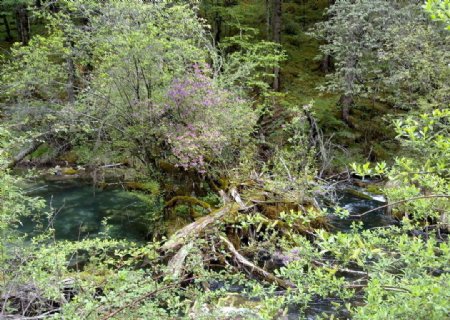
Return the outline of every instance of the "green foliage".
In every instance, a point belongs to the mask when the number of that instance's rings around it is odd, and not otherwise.
[[[443,22],[446,26],[449,31],[450,29],[450,1],[448,0],[427,0],[425,4],[423,7],[427,13],[429,13],[432,19],[435,20]]]
[[[353,164],[353,170],[361,176],[370,175],[386,175],[390,181],[384,191],[391,201],[395,201],[429,195],[430,199],[425,198],[405,203],[393,209],[396,212],[405,212],[414,221],[424,221],[428,219],[442,223],[444,228],[448,222],[447,213],[449,209],[447,198],[433,198],[433,195],[450,195],[449,173],[450,145],[450,135],[447,120],[450,114],[448,109],[436,109],[428,113],[423,113],[416,116],[411,115],[395,121],[395,126],[398,138],[409,155],[405,157],[396,157],[394,165],[388,166],[384,163],[379,163],[372,169],[369,162],[363,165]]]
[[[448,242],[439,232],[448,229],[449,201],[443,197],[450,194],[448,166],[450,157],[446,35],[418,11],[418,5],[395,1],[339,0],[328,10],[329,20],[319,25],[319,39],[329,41],[322,46],[323,53],[333,55],[338,70],[328,78],[327,90],[352,96],[375,98],[406,109],[416,108],[419,112],[407,114],[393,124],[406,155],[390,163],[353,165],[358,175],[385,175],[390,181],[384,191],[403,218],[400,225],[364,230],[362,223],[355,223],[350,231],[336,232],[310,228],[316,221],[324,221],[326,213],[305,205],[305,210],[281,210],[273,220],[259,211],[271,194],[303,205],[322,185],[312,181],[317,174],[315,151],[306,133],[309,128],[307,115],[315,116],[310,104],[303,109],[284,103],[279,105],[291,112],[280,131],[284,132],[258,174],[254,161],[257,147],[253,131],[261,108],[247,97],[253,93],[266,104],[275,100],[267,85],[273,73],[269,72],[287,57],[278,45],[258,40],[255,29],[227,24],[241,33],[221,40],[219,55],[209,41],[207,29],[191,4],[173,2],[68,0],[58,2],[58,10],[39,13],[48,26],[48,35],[34,37],[28,46],[14,46],[1,71],[2,102],[12,122],[29,136],[50,131],[53,139],[76,145],[80,158],[89,163],[101,163],[109,159],[138,158],[157,179],[160,159],[213,179],[232,174],[244,192],[252,193],[253,183],[260,198],[249,204],[253,208],[244,214],[233,210],[224,223],[218,222],[182,246],[187,252],[179,270],[173,267],[176,256],[163,256],[160,241],[142,244],[101,238],[72,242],[54,242],[51,227],[42,235],[24,242],[17,229],[23,217],[29,217],[44,206],[42,201],[28,197],[6,167],[13,147],[29,142],[0,126],[0,227],[1,239],[0,288],[5,307],[1,313],[38,316],[59,308],[54,317],[68,319],[154,319],[210,319],[231,317],[226,312],[232,286],[239,285],[245,299],[242,318],[281,319],[294,304],[303,315],[316,301],[332,301],[332,314],[357,319],[423,318],[442,319],[449,316],[450,282],[448,264],[450,253]],[[154,236],[162,233],[164,194],[157,180],[144,180],[136,194],[149,208],[143,219]],[[280,287],[247,276],[256,268],[242,265],[218,239],[235,233],[240,255],[290,285],[280,294]],[[438,20],[445,20],[446,1],[428,1],[425,7]],[[290,22],[286,29],[292,45],[304,36],[296,30],[302,21]],[[235,2],[222,2],[227,9],[213,8],[215,17],[239,10]],[[199,208],[182,204],[175,207],[175,214],[189,216]],[[336,103],[335,95],[318,98],[323,111]],[[215,206],[222,200],[211,192],[202,199]],[[361,133],[348,130],[339,134],[355,140],[362,139]],[[331,122],[330,127],[339,128],[336,118],[329,114],[321,118]],[[349,211],[337,208],[336,215],[349,219]],[[307,83],[311,76],[300,74],[296,83]],[[295,4],[285,3],[290,11],[295,11]],[[241,17],[250,17],[252,12],[240,12]],[[259,254],[270,255],[261,260]]]
[[[267,41],[258,41],[254,38],[257,34],[257,30],[253,28],[246,28],[240,27],[240,31],[238,35],[224,38],[221,42],[219,47],[223,52],[221,56],[223,60],[222,65],[218,67],[221,68],[220,81],[226,86],[231,87],[238,84],[247,90],[256,89],[260,91],[261,96],[269,94],[270,81],[273,77],[273,68],[278,67],[287,57],[279,44]]]
[[[35,210],[41,209],[45,206],[42,200],[35,198],[27,197],[20,186],[21,182],[21,179],[11,174],[8,168],[7,170],[9,156],[8,151],[12,145],[19,142],[19,139],[14,138],[8,129],[3,126],[0,126],[0,211],[0,232],[2,235],[2,240],[1,245],[3,250],[9,241],[17,240],[18,234],[9,231],[11,230],[15,230],[20,224],[21,219],[30,215]]]
[[[418,107],[418,101],[427,99],[439,103],[448,101],[448,70],[446,66],[448,59],[448,49],[445,43],[448,35],[427,20],[420,7],[415,3],[407,4],[397,1],[361,1],[339,0],[328,9],[329,20],[317,24],[315,35],[328,43],[321,46],[321,50],[324,55],[331,55],[335,60],[336,71],[329,76],[329,81],[322,89],[332,92],[336,92],[349,96],[375,98],[402,108]]]

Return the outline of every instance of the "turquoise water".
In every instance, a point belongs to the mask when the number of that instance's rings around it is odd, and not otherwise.
[[[135,241],[144,240],[148,229],[142,218],[148,210],[147,206],[134,195],[119,188],[102,190],[95,188],[86,181],[73,179],[58,181],[42,181],[28,186],[30,196],[39,196],[46,200],[47,204],[46,211],[52,213],[50,218],[41,219],[45,228],[52,226],[55,230],[56,239],[63,240],[76,240],[101,236],[106,232],[113,238],[120,239],[127,239]],[[37,224],[30,219],[24,221],[21,230],[31,235]],[[106,225],[102,221],[108,221]]]
[[[43,222],[44,228],[54,227],[56,239],[63,240],[80,240],[84,238],[89,238],[108,235],[113,238],[140,241],[145,240],[149,229],[144,218],[149,209],[146,204],[131,193],[119,188],[102,190],[95,188],[87,180],[73,179],[68,180],[42,181],[28,185],[29,195],[41,197],[46,200],[47,206],[46,211],[51,213],[51,217],[39,220]],[[379,209],[360,218],[352,218],[342,219],[331,216],[330,221],[336,231],[348,231],[354,221],[362,221],[365,228],[369,228],[390,225],[395,223],[394,219],[385,213],[384,209]],[[384,199],[366,199],[344,191],[339,191],[339,205],[348,210],[352,214],[359,214],[385,204]],[[23,221],[22,231],[31,235],[35,232],[43,232],[35,229],[36,223],[30,219]]]

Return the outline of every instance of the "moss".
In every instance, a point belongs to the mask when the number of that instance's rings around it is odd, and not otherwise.
[[[280,210],[278,206],[272,205],[266,205],[262,206],[262,212],[264,215],[270,219],[275,220],[279,218],[279,213],[284,210]]]
[[[125,186],[127,190],[140,191],[154,195],[159,195],[160,193],[160,188],[159,184],[155,181],[137,182],[139,181],[130,181],[132,182],[127,182],[126,181]]]
[[[366,189],[367,189],[367,191],[373,194],[382,195],[384,194],[382,190],[379,186],[373,184],[369,184],[371,185],[368,185]]]
[[[65,153],[61,156],[58,158],[63,161],[67,161],[69,163],[77,163],[79,158],[77,153],[74,151],[72,150]]]
[[[358,191],[354,189],[346,189],[346,192],[355,196],[359,198],[368,200],[372,200],[372,197],[362,192]]]
[[[176,205],[181,202],[181,203],[185,203],[191,206],[193,205],[197,205],[203,208],[210,210],[212,208],[211,207],[208,203],[198,199],[194,197],[186,196],[175,196],[167,202],[165,206],[168,207],[172,207]]]
[[[189,218],[190,217],[181,216],[174,214],[170,214],[167,220],[166,219],[165,227],[167,235],[169,238],[171,236],[179,230],[191,222]]]
[[[51,149],[49,145],[45,143],[38,147],[39,148],[32,153],[31,153],[30,157],[31,161],[33,159],[37,159],[43,156],[51,153]]]
[[[177,173],[179,170],[179,168],[172,164],[168,162],[164,161],[159,161],[158,164],[159,169],[164,172],[169,173]]]
[[[321,216],[316,218],[310,223],[310,227],[314,229],[325,229],[327,230],[331,228],[331,226],[330,222],[328,218],[324,216]]]
[[[229,186],[229,180],[227,179],[228,178],[222,177],[218,179],[218,181],[220,184],[220,188],[223,190],[227,190]]]
[[[75,169],[71,168],[65,168],[62,170],[63,174],[68,175],[74,175],[78,173],[79,172]]]
[[[143,191],[144,189],[144,184],[141,182],[126,182],[125,185],[126,189],[129,190],[136,190]]]
[[[382,160],[386,160],[390,159],[390,155],[388,151],[380,144],[375,144],[373,147],[373,152],[375,159],[373,159],[378,161]]]

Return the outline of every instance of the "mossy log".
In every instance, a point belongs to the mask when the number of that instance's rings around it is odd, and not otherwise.
[[[165,207],[167,208],[175,206],[178,203],[183,202],[181,203],[186,203],[192,206],[193,205],[197,205],[211,212],[211,207],[209,204],[194,197],[186,196],[176,196],[166,202]]]
[[[161,248],[162,251],[173,251],[178,249],[185,244],[187,239],[193,238],[197,236],[208,227],[212,224],[222,219],[226,215],[238,209],[236,204],[227,204],[219,209],[214,211],[208,215],[199,219],[177,231]]]

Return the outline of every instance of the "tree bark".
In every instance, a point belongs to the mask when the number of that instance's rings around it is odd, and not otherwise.
[[[350,109],[354,102],[354,96],[356,80],[356,70],[358,63],[358,58],[354,55],[350,55],[347,59],[345,64],[346,68],[343,76],[345,93],[341,97],[339,101],[339,105],[341,106],[342,114],[342,119],[349,127],[353,127],[349,119],[349,115]]]
[[[30,38],[29,19],[28,15],[27,6],[24,4],[18,4],[15,9],[16,20],[16,24],[18,33],[18,37],[19,39],[22,43],[24,45],[28,44]]]
[[[5,41],[10,42],[14,39],[13,38],[11,32],[10,26],[6,15],[2,15],[1,18],[2,16],[3,23],[5,27],[6,36]]]
[[[349,120],[349,116],[350,108],[353,104],[354,101],[352,95],[347,94],[343,94],[345,95],[342,95],[339,101],[339,104],[341,108],[342,115],[342,119],[347,125],[351,126],[351,122]]]
[[[280,44],[281,42],[281,37],[282,15],[282,0],[274,0],[273,5],[273,24],[272,28],[273,34],[273,38],[272,40],[276,43]],[[280,90],[280,68],[275,66],[274,71],[274,76],[273,87],[272,85],[273,90],[278,91]]]
[[[215,21],[215,34],[214,36],[216,46],[220,42],[222,33],[222,18],[220,14],[218,13],[216,13],[214,21]]]
[[[266,37],[268,41],[271,41],[272,39],[272,34],[271,30],[272,22],[271,15],[272,17],[272,7],[271,0],[267,0],[265,1],[266,9]]]
[[[331,55],[328,54],[324,56],[320,64],[320,69],[323,73],[327,74],[333,71],[334,67],[333,64],[333,60]]]

